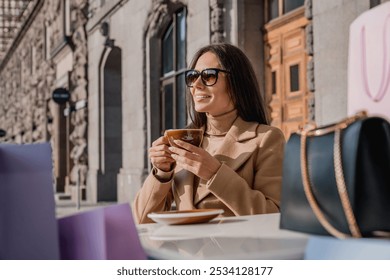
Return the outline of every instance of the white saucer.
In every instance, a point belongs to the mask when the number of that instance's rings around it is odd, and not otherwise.
[[[149,218],[158,223],[171,225],[188,224],[203,223],[207,222],[216,217],[225,211],[221,209],[195,209],[193,210],[173,211],[169,211],[155,212],[148,214]]]

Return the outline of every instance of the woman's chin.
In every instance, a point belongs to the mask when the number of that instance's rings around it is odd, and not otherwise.
[[[197,111],[199,113],[204,113],[208,112],[207,107],[203,106],[195,106],[195,111]]]

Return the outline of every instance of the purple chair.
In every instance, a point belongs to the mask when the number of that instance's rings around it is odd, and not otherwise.
[[[91,260],[118,259],[128,260],[133,259],[141,260],[146,259],[146,255],[141,245],[136,227],[134,222],[129,204],[126,203],[122,204],[99,208],[89,211],[58,219],[59,229],[60,251],[61,259]]]
[[[40,144],[17,145],[5,144],[0,144],[0,259],[17,260],[23,259],[26,260],[39,259],[44,260],[55,259],[59,259],[59,249],[57,221],[55,215],[55,205],[53,187],[52,164],[51,148],[49,143],[44,143]]]

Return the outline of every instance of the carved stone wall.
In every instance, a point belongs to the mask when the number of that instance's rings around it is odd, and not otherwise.
[[[152,8],[146,20],[144,28],[146,34],[150,37],[158,36],[158,33],[160,33],[164,30],[164,26],[170,21],[172,17],[172,13],[180,7],[185,6],[187,1],[179,0],[153,0],[152,4]]]
[[[165,19],[169,16],[168,9],[168,5],[167,1],[161,0],[154,0],[152,6],[152,11],[150,12],[146,21],[145,28],[146,32],[149,32],[149,36],[151,37],[156,36],[156,34],[160,31],[161,27],[163,24],[167,19]]]
[[[224,1],[222,0],[210,0],[210,25],[211,37],[210,39],[211,43],[221,43],[225,41],[224,28]]]
[[[54,120],[58,115],[58,109],[51,99],[51,94],[58,82],[56,61],[62,58],[53,58],[66,43],[73,53],[73,63],[70,76],[69,87],[73,103],[87,99],[87,41],[85,29],[86,22],[87,0],[70,0],[70,41],[65,32],[65,22],[64,1],[37,1],[40,3],[39,10],[25,31],[17,46],[12,51],[5,65],[1,65],[0,72],[0,128],[6,131],[6,137],[2,141],[13,143],[26,143],[50,141],[54,149],[59,148],[54,144],[56,135],[55,131]],[[69,153],[74,167],[68,175],[70,185],[75,184],[77,179],[74,175],[78,171],[74,168],[81,169],[81,185],[85,185],[88,165],[87,160],[87,108],[72,113],[70,117],[71,130],[68,136],[72,149]],[[54,158],[56,154],[54,150],[53,154]]]
[[[314,70],[314,63],[313,56],[314,52],[313,39],[313,25],[311,21],[305,28],[306,42],[306,50],[308,55],[307,68],[307,81],[308,89],[309,93],[307,107],[308,105],[308,120],[314,123],[315,119],[315,104],[314,93],[315,89]],[[307,19],[312,20],[312,0],[305,0],[305,15]]]
[[[87,20],[86,14],[87,10],[87,0],[79,0],[77,1],[72,1],[71,12],[71,24],[74,28],[72,35],[73,51],[73,68],[70,77],[70,85],[71,101],[75,103],[81,100],[87,100],[87,65],[88,61],[87,52],[87,37],[85,27]],[[73,147],[70,153],[70,157],[73,162],[73,166],[69,177],[71,186],[77,184],[78,172],[80,172],[80,184],[82,188],[86,188],[88,167],[87,142],[87,130],[88,114],[87,107],[72,113],[71,116],[71,122],[72,130],[69,137]]]
[[[47,99],[50,98],[50,93],[54,79],[54,68],[50,61],[44,60],[45,54],[44,22],[45,18],[45,7],[42,7],[40,12],[35,18],[17,47],[13,52],[11,57],[2,68],[0,74],[0,121],[1,127],[7,131],[6,142],[23,143],[40,142],[48,140],[47,127]]]
[[[49,37],[47,41],[48,43],[48,48],[51,53],[62,44],[63,44],[65,36],[64,31],[64,16],[63,12],[64,8],[63,5],[64,1],[48,1],[47,8],[46,21],[49,28]]]

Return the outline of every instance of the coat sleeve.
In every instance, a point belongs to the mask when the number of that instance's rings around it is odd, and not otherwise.
[[[171,175],[169,180],[159,180],[156,175],[156,169],[153,169],[144,182],[142,188],[138,192],[135,199],[133,206],[134,215],[138,223],[152,223],[153,221],[147,217],[148,213],[169,210],[171,209],[171,205],[173,200],[172,189],[173,180]]]
[[[284,136],[280,130],[276,128],[272,128],[265,133],[260,141],[257,151],[253,156],[254,157],[251,164],[246,163],[244,168],[253,168],[253,175],[251,179],[242,177],[234,170],[223,163],[214,177],[207,185],[210,191],[218,198],[236,215],[246,215],[279,212],[281,191],[282,168],[285,140]]]

